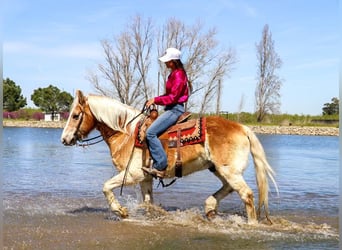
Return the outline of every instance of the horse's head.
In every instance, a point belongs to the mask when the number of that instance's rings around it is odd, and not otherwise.
[[[76,96],[74,99],[70,112],[68,119],[61,136],[61,142],[65,145],[75,145],[78,140],[82,140],[84,138],[95,128],[96,122],[89,108],[87,101],[87,99],[80,90],[76,90]]]

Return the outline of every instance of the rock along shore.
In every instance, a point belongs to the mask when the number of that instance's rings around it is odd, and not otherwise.
[[[66,123],[65,121],[31,121],[13,120],[3,120],[3,127],[23,127],[42,128],[64,128],[64,127]]]
[[[319,136],[317,135],[324,136],[339,136],[339,128],[331,127],[319,127],[297,126],[249,126],[255,133],[260,134],[272,134],[295,135],[306,135]],[[48,128],[64,128],[66,121],[29,121],[7,120],[3,120],[3,127],[25,127]]]
[[[339,136],[339,128],[329,127],[320,127],[298,126],[249,126],[255,133],[264,134],[272,134],[293,135],[302,135],[321,136]]]

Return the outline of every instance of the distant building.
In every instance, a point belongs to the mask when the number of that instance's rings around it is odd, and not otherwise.
[[[52,114],[53,113],[44,113],[44,121],[60,121],[60,113],[55,113],[54,116],[54,118]]]

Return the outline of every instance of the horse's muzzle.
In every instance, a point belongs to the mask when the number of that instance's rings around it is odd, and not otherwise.
[[[76,139],[74,136],[72,139],[68,141],[67,139],[63,138],[61,138],[61,141],[64,146],[72,146],[76,144]]]

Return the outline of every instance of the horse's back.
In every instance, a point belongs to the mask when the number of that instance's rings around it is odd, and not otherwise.
[[[239,123],[217,116],[210,116],[206,118],[206,125],[207,133],[212,137],[234,137],[247,136],[245,126]]]
[[[212,160],[219,164],[228,164],[237,159],[247,159],[248,155],[250,151],[250,146],[247,133],[248,133],[247,127],[239,123],[222,118],[223,117],[214,116],[212,117],[208,117],[206,122],[207,126],[207,145],[208,145]]]
[[[247,134],[246,133],[245,126],[239,123],[229,120],[226,119],[219,116],[209,116],[204,118],[206,119],[205,124],[206,133],[212,138],[210,139],[217,138],[221,139],[225,138],[230,139],[228,138],[235,137],[246,136]],[[173,129],[171,128],[176,127],[183,124],[176,124],[176,125],[170,128],[164,133],[160,136],[160,139],[167,139],[168,137],[168,132],[172,131],[177,129]],[[194,119],[192,119],[187,121],[186,123],[195,125],[198,118]]]

